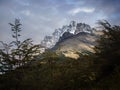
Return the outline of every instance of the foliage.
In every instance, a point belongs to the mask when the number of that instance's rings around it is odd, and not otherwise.
[[[4,74],[4,72],[12,70],[16,68],[17,67],[23,66],[24,65],[33,60],[33,58],[39,54],[40,52],[40,45],[33,45],[32,41],[31,39],[27,39],[23,41],[20,41],[19,38],[21,35],[20,36],[21,28],[21,24],[19,19],[15,19],[15,23],[14,24],[10,23],[9,23],[11,27],[12,32],[13,32],[12,36],[15,40],[11,42],[8,44],[7,44],[2,41],[1,42],[1,43],[3,47],[4,48],[0,49],[0,65],[1,63],[0,67],[1,65],[0,69],[2,73],[3,72]]]
[[[98,55],[99,53],[99,57],[100,56],[107,59],[116,59],[120,58],[120,26],[111,26],[107,21],[101,22],[100,20],[99,24],[103,26],[102,27],[104,33],[98,41],[99,45],[97,46],[96,47],[96,51]],[[113,56],[111,57],[108,56]]]
[[[99,40],[98,38],[98,43],[99,43],[95,48],[96,52],[97,60],[95,61],[99,67],[100,71],[98,72],[101,72],[100,77],[106,77],[113,72],[116,67],[120,65],[120,59],[119,61],[120,57],[120,26],[113,26],[106,21],[100,21],[99,24],[103,27],[101,27],[103,30],[104,34],[102,35],[101,36]]]

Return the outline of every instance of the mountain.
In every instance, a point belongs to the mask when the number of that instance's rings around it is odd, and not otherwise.
[[[99,37],[95,34],[88,33],[84,32],[81,32],[77,34],[69,37],[68,38],[64,38],[64,34],[62,38],[64,39],[60,39],[59,42],[55,43],[57,44],[51,49],[54,50],[58,53],[62,53],[63,54],[67,57],[76,58],[76,60],[79,56],[77,53],[77,52],[82,53],[80,52],[84,53],[89,52],[94,52],[93,48],[96,44],[95,40]]]
[[[53,32],[51,36],[45,36],[44,40],[41,41],[41,45],[47,48],[51,48],[54,47],[54,46],[59,40],[62,35],[66,32],[68,32],[74,35],[75,35],[81,32],[92,33],[92,28],[88,25],[84,23],[76,23],[75,21],[71,21],[69,25],[65,25],[61,28],[57,29]]]
[[[97,44],[96,41],[97,37],[98,39],[100,34],[101,36],[101,31],[96,31],[96,30],[92,28],[88,25],[84,23],[76,23],[75,21],[71,21],[69,25],[66,25],[61,28],[55,30],[51,36],[46,36],[42,42],[40,43],[48,49],[50,49],[56,51],[57,53],[61,53],[65,55],[67,57],[76,58],[76,59],[80,56],[76,53],[83,53],[87,54],[88,53],[92,53],[90,52],[94,53],[93,47]]]

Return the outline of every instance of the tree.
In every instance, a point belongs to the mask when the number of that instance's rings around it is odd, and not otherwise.
[[[113,60],[118,60],[120,57],[120,26],[112,26],[106,21],[101,21],[98,23],[102,26],[103,32],[105,34],[101,35],[101,36],[99,40],[98,41],[98,47],[97,45],[95,49],[97,54],[98,55],[106,59]]]
[[[14,24],[10,23],[9,23],[11,27],[12,32],[13,32],[12,36],[15,40],[9,43],[10,44],[4,43],[2,40],[1,43],[3,47],[4,48],[0,49],[0,68],[1,72],[12,70],[16,68],[17,67],[23,66],[24,65],[33,60],[35,56],[39,55],[40,53],[40,45],[34,45],[31,39],[30,38],[23,41],[20,41],[19,38],[21,35],[20,36],[21,29],[21,25],[23,24],[21,24],[19,19],[15,19],[15,23]]]
[[[95,66],[98,73],[100,73],[103,75],[98,74],[102,77],[108,76],[110,74],[115,70],[115,68],[119,66],[120,64],[120,59],[119,61],[120,57],[120,26],[113,26],[109,23],[106,21],[99,21],[99,25],[100,25],[103,31],[103,35],[101,35],[97,42],[98,42],[98,44],[95,48],[96,53],[95,53],[97,58],[96,59],[98,60],[95,60],[96,66]],[[98,71],[97,69],[98,66]]]

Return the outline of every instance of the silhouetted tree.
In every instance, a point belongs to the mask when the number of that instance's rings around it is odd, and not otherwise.
[[[101,72],[102,75],[100,76],[103,77],[108,76],[108,74],[111,74],[114,70],[116,67],[120,65],[120,59],[119,61],[120,57],[120,26],[113,26],[109,23],[106,21],[99,21],[99,25],[100,24],[103,31],[103,35],[100,36],[100,39],[98,39],[98,44],[95,48],[96,52],[97,60],[95,60],[97,66],[95,66],[97,70],[97,68],[100,68],[98,69],[103,71],[99,71],[98,70],[96,71]]]
[[[21,35],[20,36],[21,28],[21,24],[19,19],[15,19],[15,23],[13,23],[15,24],[9,23],[11,27],[12,32],[13,32],[12,36],[15,40],[8,44],[5,43],[1,41],[1,43],[3,47],[3,49],[0,49],[0,65],[1,69],[0,67],[1,71],[3,71],[12,70],[17,67],[24,65],[33,60],[35,56],[38,56],[36,55],[40,54],[40,45],[35,45],[33,44],[31,39],[30,38],[23,41],[20,41],[19,38]],[[7,67],[7,70],[6,69]]]
[[[113,60],[114,60],[114,61],[119,59],[120,57],[120,26],[112,26],[106,21],[100,21],[99,23],[102,27],[101,28],[103,29],[103,33],[105,34],[101,35],[100,39],[98,41],[99,45],[98,43],[98,46],[96,46],[96,50],[95,48],[97,54],[102,57],[106,59]]]

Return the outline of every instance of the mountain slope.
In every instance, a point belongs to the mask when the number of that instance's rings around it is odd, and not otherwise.
[[[94,52],[93,48],[96,44],[95,40],[99,37],[95,34],[93,34],[82,32],[81,32],[76,35],[74,35],[70,37],[63,40],[60,40],[52,49],[58,52],[59,54],[60,52],[63,53],[65,56],[73,58],[78,58],[79,57],[77,53],[76,55],[76,52],[84,52],[89,51],[90,52]]]

